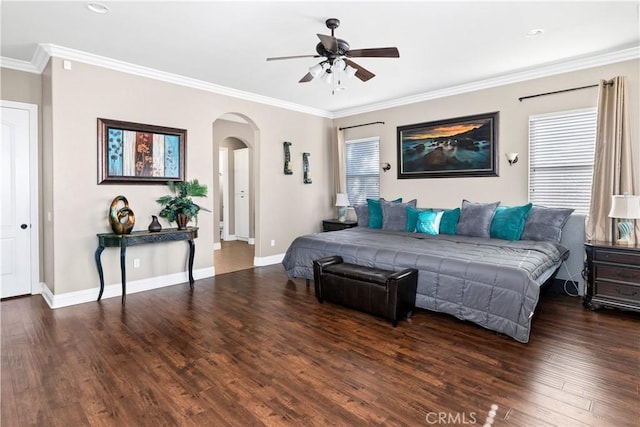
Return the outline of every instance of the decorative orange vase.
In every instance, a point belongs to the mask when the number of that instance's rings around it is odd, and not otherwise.
[[[109,216],[109,221],[114,233],[119,235],[131,233],[135,223],[135,216],[133,211],[129,207],[128,201],[125,196],[120,195],[113,199],[110,207]],[[119,209],[118,208],[119,204],[121,201],[125,206]]]

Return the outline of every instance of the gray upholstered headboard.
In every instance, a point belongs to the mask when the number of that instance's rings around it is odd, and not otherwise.
[[[586,216],[582,214],[572,214],[569,218],[562,231],[561,239],[560,243],[570,250],[570,256],[561,267],[556,277],[558,279],[564,280],[568,279],[578,283],[579,291],[579,295],[584,295],[584,291],[585,287],[581,272],[583,268],[584,256],[585,228],[585,222]],[[572,293],[576,291],[570,285],[566,288]]]

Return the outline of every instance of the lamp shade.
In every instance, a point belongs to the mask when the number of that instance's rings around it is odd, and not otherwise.
[[[349,202],[347,193],[337,193],[336,198],[336,202],[335,206],[342,207],[351,205],[349,203]]]
[[[332,68],[332,71],[336,73],[344,71],[346,65],[345,61],[340,58],[337,58],[334,62],[331,68]]]
[[[640,219],[640,196],[630,195],[612,195],[612,206],[608,216],[613,218],[632,219]]]
[[[345,69],[345,72],[348,78],[353,78],[355,75],[357,71],[357,69],[349,65],[347,65]]]
[[[318,77],[323,71],[323,67],[322,64],[319,63],[309,68],[309,72],[313,77],[314,78]]]

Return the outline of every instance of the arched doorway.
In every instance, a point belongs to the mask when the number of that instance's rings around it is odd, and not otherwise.
[[[242,114],[228,113],[219,117],[213,124],[213,147],[214,159],[213,178],[215,193],[213,206],[214,210],[214,247],[214,264],[216,275],[253,267],[256,254],[256,184],[257,132],[255,124]]]

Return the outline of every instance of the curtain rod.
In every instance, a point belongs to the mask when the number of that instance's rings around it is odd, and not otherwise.
[[[598,87],[598,84],[593,84],[595,85],[591,85],[573,88],[555,91],[544,93],[533,95],[526,96],[518,98],[518,99],[521,103],[523,100],[537,97],[549,95],[566,92],[580,90],[590,88]],[[611,85],[614,83],[610,82],[606,82],[603,84],[607,85]]]
[[[385,124],[385,123],[381,121],[376,121],[378,122],[374,122],[363,124],[351,126],[343,127],[338,128],[338,130],[342,131],[342,130],[359,127],[364,126],[366,126],[376,124]]]

